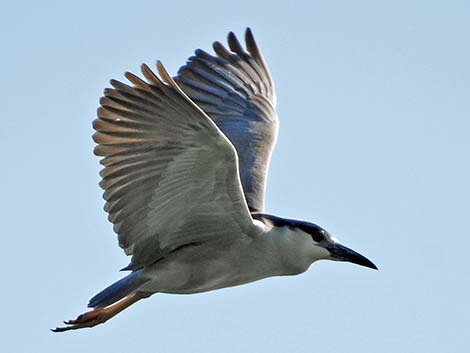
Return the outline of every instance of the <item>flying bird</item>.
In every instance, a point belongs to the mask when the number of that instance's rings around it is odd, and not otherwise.
[[[131,272],[90,299],[88,306],[93,309],[72,320],[65,321],[66,326],[52,330],[58,332],[96,326],[103,323],[136,302],[157,293],[191,294],[244,284],[274,276],[295,275],[305,272],[315,261],[324,259],[349,262],[375,269],[375,265],[365,257],[343,245],[322,227],[310,222],[284,218],[265,213],[264,199],[268,166],[278,131],[275,87],[265,62],[249,28],[245,32],[245,48],[231,31],[228,36],[228,48],[219,42],[213,43],[214,55],[198,49],[173,79],[161,63],[157,60],[157,75],[144,63],[141,68],[144,80],[130,73],[124,74],[132,86],[111,79],[112,88],[105,89],[93,126],[96,132],[92,137],[96,143],[95,154],[103,158],[100,185],[104,190],[105,208],[117,234],[120,246],[131,259],[125,269]]]

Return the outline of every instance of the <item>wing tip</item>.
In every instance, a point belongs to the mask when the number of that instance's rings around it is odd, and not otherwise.
[[[156,74],[151,70],[147,64],[143,63],[142,63],[140,69],[141,67],[141,71],[145,78],[151,83],[157,85],[162,84],[162,82]]]
[[[173,86],[172,81],[174,84],[174,82],[171,76],[166,69],[161,60],[157,60],[156,63],[157,71],[164,83]]]
[[[237,37],[233,31],[230,31],[228,34],[227,39],[228,45],[232,52],[236,53],[241,56],[246,55],[246,53],[244,49],[240,43]]]
[[[212,45],[213,49],[217,56],[218,56],[225,59],[229,58],[231,54],[229,50],[219,41],[215,41]]]
[[[148,83],[143,80],[134,74],[130,72],[126,71],[124,74],[125,78],[131,82],[134,86],[134,87],[147,91],[150,91]]]

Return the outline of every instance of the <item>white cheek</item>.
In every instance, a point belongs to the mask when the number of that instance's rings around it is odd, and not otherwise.
[[[330,256],[330,253],[325,249],[319,246],[313,246],[311,249],[310,253],[313,258],[313,262],[314,261],[327,258]]]

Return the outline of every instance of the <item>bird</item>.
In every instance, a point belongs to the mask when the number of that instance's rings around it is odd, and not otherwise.
[[[157,75],[145,64],[141,65],[142,78],[126,71],[125,76],[130,84],[110,80],[112,88],[105,88],[93,125],[96,156],[102,157],[101,186],[104,190],[105,210],[118,238],[119,245],[131,259],[124,269],[130,273],[92,297],[87,306],[92,309],[52,330],[58,332],[94,327],[107,321],[133,304],[156,293],[189,294],[205,292],[244,284],[275,276],[297,275],[306,271],[314,262],[325,259],[352,263],[377,270],[376,265],[364,256],[343,245],[330,233],[315,223],[276,216],[265,212],[266,178],[273,148],[277,138],[279,121],[276,109],[276,94],[273,80],[251,30],[246,28],[244,47],[232,31],[227,36],[228,47],[217,41],[213,43],[214,54],[198,49],[178,71],[175,77],[171,76],[160,61],[156,62]]]

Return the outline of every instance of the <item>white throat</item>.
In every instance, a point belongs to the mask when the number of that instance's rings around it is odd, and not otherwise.
[[[286,271],[286,274],[297,274],[306,271],[312,263],[318,260],[328,258],[329,252],[325,249],[316,245],[312,239],[311,235],[298,228],[293,228],[286,226],[280,227],[272,227],[265,236],[272,240],[277,248]]]

